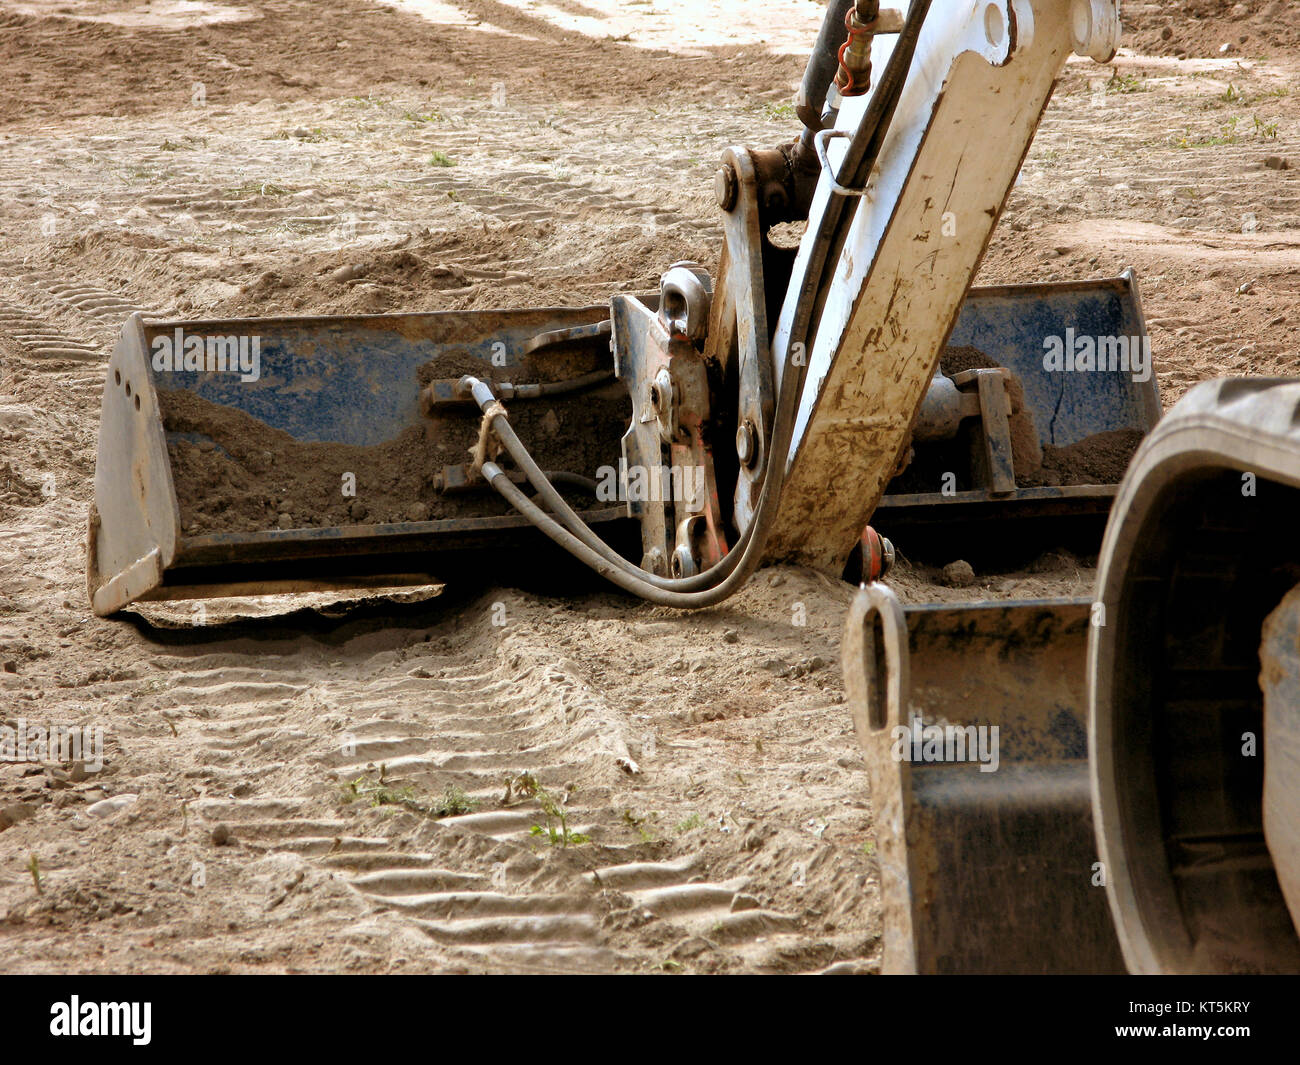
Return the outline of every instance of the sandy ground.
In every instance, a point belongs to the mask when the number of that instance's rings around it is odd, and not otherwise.
[[[686,618],[596,590],[566,600],[487,586],[355,600],[251,601],[149,607],[110,622],[90,616],[82,576],[104,360],[127,313],[215,315],[579,304],[654,285],[665,264],[683,256],[715,263],[720,240],[709,179],[726,144],[774,145],[794,128],[788,102],[819,15],[811,0],[668,2],[438,0],[132,4],[128,2],[0,3],[0,440],[0,719],[104,727],[105,767],[0,765],[0,939],[7,971],[874,971],[880,935],[870,801],[843,700],[837,654],[850,587],[805,570],[767,570],[726,606]],[[1113,70],[1072,62],[1058,90],[980,277],[990,283],[1139,272],[1166,404],[1208,375],[1293,373],[1300,211],[1295,14],[1287,3],[1129,5],[1129,45]],[[1051,552],[1023,571],[979,573],[973,588],[942,589],[926,567],[903,565],[893,582],[907,600],[1088,594],[1092,560]],[[551,844],[545,802],[563,808],[572,846]]]

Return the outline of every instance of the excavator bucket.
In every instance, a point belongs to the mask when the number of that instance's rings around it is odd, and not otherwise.
[[[877,837],[884,922],[883,971],[898,973],[1123,972],[1123,964],[1097,856],[1090,801],[1085,660],[1092,605],[1083,599],[902,607],[886,585],[874,583],[861,588],[850,611],[843,646],[845,682],[860,743],[866,754]]]
[[[640,558],[638,508],[619,492],[620,457],[634,408],[626,385],[614,378],[609,307],[196,321],[129,321],[111,357],[105,389],[88,548],[88,582],[94,610],[107,615],[136,600],[177,599],[434,583],[487,556],[498,574],[511,561],[537,567],[552,545],[477,476],[469,458],[480,438],[481,412],[457,387],[465,373],[491,380],[520,435],[588,522],[632,558]],[[1110,280],[971,290],[941,363],[956,404],[944,438],[916,442],[916,458],[879,507],[881,530],[940,522],[948,537],[962,515],[1021,515],[1053,508],[1105,515],[1128,453],[1110,471],[1087,467],[1068,484],[1046,466],[1043,456],[1100,440],[1135,445],[1159,414],[1153,376],[1119,370],[1057,373],[1044,368],[1045,337],[1121,337],[1145,350],[1146,331],[1132,275]],[[636,298],[654,310],[659,295]]]
[[[95,612],[108,615],[134,600],[195,598],[437,582],[486,550],[499,561],[541,538],[466,466],[479,433],[480,411],[455,395],[455,383],[467,372],[499,383],[552,381],[556,394],[513,405],[511,415],[552,471],[578,471],[564,490],[589,523],[617,539],[610,526],[628,523],[624,506],[600,504],[589,482],[600,467],[616,468],[630,409],[626,389],[613,379],[608,350],[607,307],[173,322],[130,318],[112,355],[105,388],[88,547],[88,585]]]

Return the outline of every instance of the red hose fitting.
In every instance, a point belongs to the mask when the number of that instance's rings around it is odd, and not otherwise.
[[[860,540],[862,565],[861,570],[861,583],[866,584],[881,579],[886,576],[892,567],[895,557],[893,545],[889,540],[880,536],[872,527],[866,526]]]
[[[871,58],[872,39],[876,30],[878,14],[878,4],[872,4],[877,13],[868,20],[861,18],[857,8],[850,9],[844,16],[848,37],[839,50],[838,57],[840,66],[836,78],[836,85],[842,97],[864,95],[870,88]]]

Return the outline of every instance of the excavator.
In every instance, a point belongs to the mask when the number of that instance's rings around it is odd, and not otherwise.
[[[831,0],[796,96],[797,136],[773,149],[728,148],[713,181],[724,241],[715,272],[695,262],[668,263],[657,291],[614,294],[606,305],[518,310],[176,321],[129,318],[108,365],[87,548],[90,603],[104,617],[138,602],[454,582],[472,568],[535,574],[562,556],[636,597],[683,611],[721,604],[767,562],[794,562],[860,582],[843,641],[846,689],[870,772],[884,903],[884,968],[894,971],[1180,971],[1300,969],[1300,794],[1297,790],[1300,576],[1283,541],[1300,481],[1300,385],[1254,379],[1205,383],[1163,419],[1136,276],[979,287],[972,283],[1065,63],[1111,61],[1120,37],[1118,0],[913,0],[904,11],[873,0]],[[901,606],[886,580],[896,544],[1042,546],[1064,536],[1102,537],[1098,592],[1092,600]]]

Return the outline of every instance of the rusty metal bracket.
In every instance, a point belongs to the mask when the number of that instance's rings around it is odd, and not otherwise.
[[[733,147],[723,154],[724,166],[736,176],[734,206],[723,214],[725,241],[714,297],[705,357],[725,366],[735,346],[739,386],[737,426],[745,440],[735,492],[734,522],[742,531],[752,518],[766,473],[775,404],[773,364],[769,340],[763,259],[763,229],[760,219],[760,193],[756,166],[749,151]]]
[[[1010,424],[1011,406],[1006,387],[1007,371],[1002,368],[980,368],[957,373],[952,379],[957,388],[965,393],[974,385],[974,394],[978,397],[979,427],[976,436],[976,467],[992,495],[1011,495],[1017,488],[1014,472],[1014,458]]]
[[[728,549],[719,501],[708,427],[711,416],[711,395],[705,362],[690,340],[672,338],[659,315],[636,297],[616,296],[611,300],[615,373],[627,386],[633,405],[631,424],[622,439],[621,487],[629,516],[640,520],[643,545],[642,569],[661,576],[686,575],[691,568],[708,568],[720,560]]]

